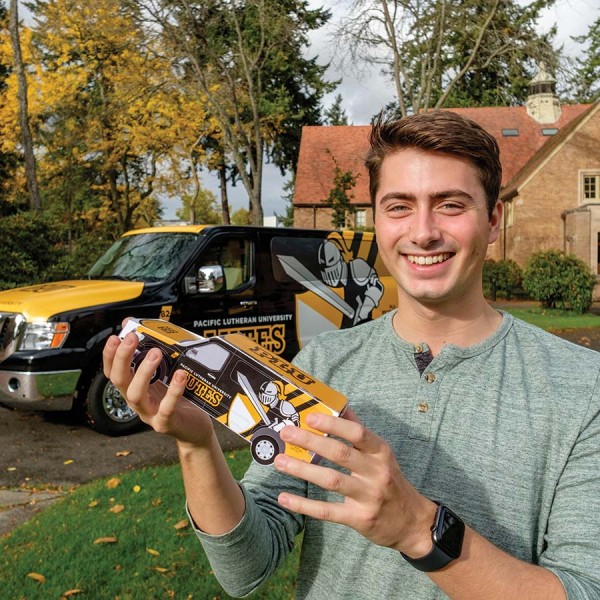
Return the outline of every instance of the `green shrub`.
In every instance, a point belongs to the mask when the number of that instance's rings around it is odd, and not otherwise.
[[[0,255],[3,259],[0,263],[0,290],[44,282],[82,277],[99,256],[110,244],[110,240],[105,240],[95,233],[86,233],[71,243],[71,249],[67,243],[68,235],[65,225],[48,212],[23,211],[10,215],[0,217]]]
[[[566,254],[559,250],[550,250],[536,253],[531,256],[524,271],[523,284],[524,288],[532,298],[541,302],[542,306],[549,308],[569,308],[578,313],[587,312],[592,302],[592,294],[596,279],[585,262],[575,256]]]
[[[509,300],[519,292],[522,281],[523,275],[521,268],[514,260],[503,260],[497,261],[489,259],[484,262],[483,277],[484,294],[488,297],[495,301],[499,295]]]
[[[25,211],[0,218],[0,255],[4,258],[0,264],[0,287],[5,288],[26,285],[42,280],[42,274],[64,255],[65,249],[60,247],[61,238],[60,227],[45,214],[34,211]]]

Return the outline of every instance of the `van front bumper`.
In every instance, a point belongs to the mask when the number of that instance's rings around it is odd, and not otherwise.
[[[71,410],[73,403],[73,399],[82,370],[68,370],[70,371],[37,372],[0,371],[0,402],[11,407],[23,409],[59,411]]]

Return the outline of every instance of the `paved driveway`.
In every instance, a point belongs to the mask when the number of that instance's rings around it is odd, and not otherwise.
[[[175,443],[172,439],[148,430],[124,437],[111,438],[92,431],[66,413],[40,413],[19,411],[0,406],[0,536],[75,486],[93,479],[148,465],[172,464],[178,461]],[[220,437],[223,448],[232,447],[240,444],[240,438],[220,427]]]

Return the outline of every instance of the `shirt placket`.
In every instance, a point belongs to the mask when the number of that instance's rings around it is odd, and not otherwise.
[[[439,394],[439,371],[434,358],[425,368],[421,374],[411,408],[410,415],[410,419],[409,438],[425,441],[429,441],[431,436],[431,431]],[[424,353],[429,351],[425,344],[418,344],[414,346],[415,358],[416,362],[421,362],[418,358]]]

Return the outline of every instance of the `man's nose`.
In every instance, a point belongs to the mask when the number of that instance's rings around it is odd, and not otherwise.
[[[431,211],[417,211],[412,221],[410,231],[410,238],[412,242],[419,246],[424,248],[429,246],[434,242],[438,241],[441,237],[441,232],[434,216]]]

